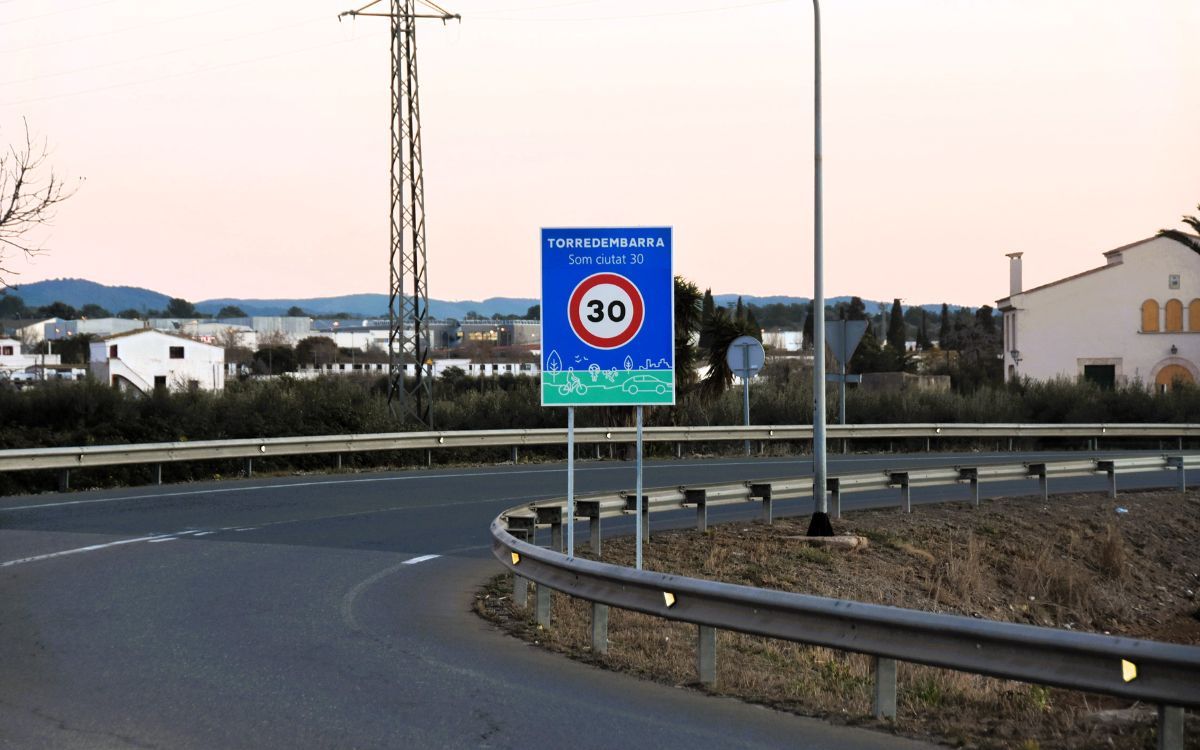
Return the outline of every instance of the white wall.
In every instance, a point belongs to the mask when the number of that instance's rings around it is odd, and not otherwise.
[[[1122,250],[1118,261],[1099,270],[1053,285],[1017,294],[1001,302],[1005,338],[1004,353],[1006,379],[1016,376],[1045,379],[1061,376],[1073,379],[1083,374],[1084,364],[1114,364],[1118,384],[1140,380],[1150,386],[1161,367],[1174,363],[1186,367],[1200,383],[1200,331],[1187,330],[1187,305],[1200,296],[1200,256],[1179,243],[1163,237]],[[1179,299],[1184,305],[1184,332],[1166,333],[1163,309],[1168,299]],[[1141,332],[1141,304],[1148,299],[1160,302],[1160,333]],[[1179,290],[1168,288],[1169,277],[1177,273],[1180,278]],[[1025,271],[1036,264],[1036,255],[1026,253]],[[1020,362],[1013,361],[1010,351],[1019,350]],[[1175,346],[1178,353],[1171,355],[1170,347]]]
[[[91,370],[98,379],[113,385],[114,375],[131,383],[144,392],[153,389],[157,378],[165,378],[165,386],[174,389],[186,389],[194,380],[201,389],[218,390],[223,389],[225,380],[224,352],[222,348],[152,330],[148,330],[91,343]],[[172,358],[170,355],[172,347],[183,347],[183,358]],[[112,345],[117,347],[116,357],[109,357]]]

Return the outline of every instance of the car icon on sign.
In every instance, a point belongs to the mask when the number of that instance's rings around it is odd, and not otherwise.
[[[653,391],[659,394],[663,394],[667,392],[669,386],[651,375],[642,374],[633,376],[627,380],[622,387],[625,392],[631,394]]]

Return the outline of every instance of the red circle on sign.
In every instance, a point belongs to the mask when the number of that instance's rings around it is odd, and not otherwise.
[[[631,341],[638,333],[642,325],[644,317],[644,303],[639,290],[630,280],[623,276],[613,273],[599,273],[588,277],[580,282],[570,296],[568,306],[568,318],[573,331],[585,344],[600,349],[611,349],[619,347]],[[590,330],[587,324],[580,315],[580,306],[589,292],[602,285],[615,286],[627,295],[632,308],[628,317],[628,324],[616,334],[609,336],[602,336]]]

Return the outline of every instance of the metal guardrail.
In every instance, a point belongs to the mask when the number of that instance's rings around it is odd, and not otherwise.
[[[491,525],[494,555],[514,574],[514,599],[525,605],[529,581],[536,583],[536,618],[545,628],[550,626],[550,591],[557,591],[592,602],[592,649],[599,654],[607,652],[607,607],[614,606],[699,626],[697,667],[701,681],[715,682],[716,629],[736,631],[871,655],[875,666],[874,711],[877,716],[896,716],[896,660],[1149,702],[1159,704],[1159,748],[1183,750],[1184,707],[1200,708],[1200,648],[911,610],[769,590],[632,569],[561,554],[566,501],[553,500],[514,507],[501,514]],[[1177,471],[1179,490],[1185,490],[1186,469],[1200,468],[1200,454],[1153,456],[858,473],[828,478],[830,489],[836,493],[899,488],[905,510],[911,510],[908,493],[913,486],[971,484],[971,500],[977,505],[979,482],[1037,478],[1044,494],[1051,478],[1105,475],[1115,497],[1117,475],[1145,471]],[[698,528],[705,529],[707,505],[762,501],[764,521],[770,522],[773,501],[811,496],[811,477],[658,489],[646,492],[645,514],[696,507]],[[590,520],[592,555],[600,557],[600,519],[635,513],[630,493],[601,493],[577,500],[577,518]],[[535,546],[537,529],[549,526],[551,548]]]
[[[382,451],[561,445],[566,444],[566,428],[415,432],[155,443],[0,450],[0,471],[35,470],[65,470],[133,464],[157,464],[198,460],[267,458],[321,453],[330,454]],[[1181,451],[1183,439],[1200,438],[1200,424],[1005,424],[925,423],[870,425],[833,425],[826,428],[830,440],[1050,438],[1152,438],[1177,440]],[[811,425],[760,425],[752,426],[651,427],[644,430],[644,439],[650,442],[811,441]],[[574,431],[577,444],[631,443],[637,438],[633,427],[581,428]]]

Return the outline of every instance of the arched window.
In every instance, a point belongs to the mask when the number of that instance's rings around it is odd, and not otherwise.
[[[1165,330],[1168,332],[1178,332],[1183,331],[1183,306],[1181,301],[1177,299],[1169,299],[1165,305]]]
[[[1194,299],[1189,303],[1188,312],[1188,331],[1200,331],[1200,299]]]
[[[1141,330],[1144,332],[1155,332],[1159,331],[1159,306],[1156,300],[1146,300],[1142,305],[1141,309],[1142,321],[1142,326]]]

